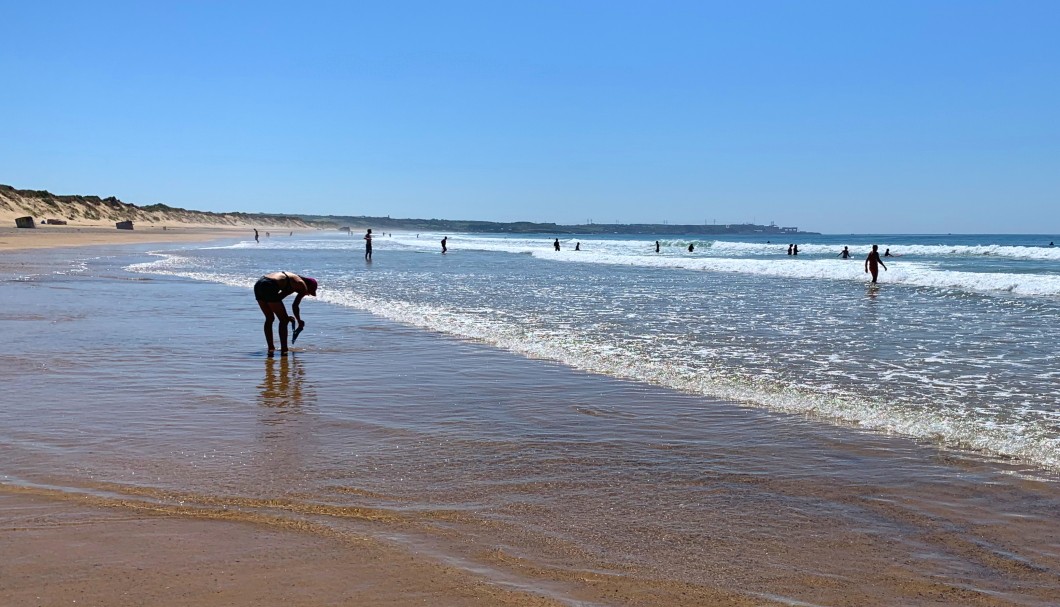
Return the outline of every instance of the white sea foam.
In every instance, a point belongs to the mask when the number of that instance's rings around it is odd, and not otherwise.
[[[530,357],[554,360],[578,369],[639,381],[790,413],[809,414],[883,432],[892,432],[921,439],[940,440],[949,446],[968,448],[1023,459],[1054,470],[1060,470],[1060,441],[1049,429],[1014,418],[1009,421],[969,415],[964,411],[941,408],[930,409],[916,403],[904,403],[894,399],[878,400],[845,394],[826,385],[802,386],[780,383],[767,376],[750,376],[745,373],[723,373],[692,367],[677,358],[649,356],[618,343],[612,343],[573,327],[560,331],[544,328],[531,320],[493,314],[488,310],[471,310],[364,295],[352,289],[322,291],[321,301],[358,309],[402,323],[478,341]],[[167,254],[156,261],[129,266],[130,271],[166,274],[248,288],[254,280],[242,275],[202,271],[192,259]],[[826,268],[826,264],[800,263],[787,265]]]
[[[451,252],[480,251],[529,254],[542,260],[571,263],[606,264],[695,271],[740,273],[781,278],[849,281],[866,282],[863,259],[842,259],[831,256],[838,248],[834,245],[800,244],[800,249],[808,253],[820,250],[830,254],[829,258],[775,256],[766,258],[745,255],[752,253],[776,252],[777,245],[738,242],[706,241],[691,255],[685,250],[689,241],[666,241],[659,254],[654,253],[654,243],[642,240],[579,240],[575,238],[560,239],[561,251],[554,251],[551,240],[539,237],[494,237],[458,234],[449,237],[448,246]],[[939,269],[939,262],[919,260],[910,252],[905,258],[885,259],[886,270],[881,269],[881,281],[893,284],[983,293],[1002,293],[1023,296],[1060,296],[1060,273],[973,272]],[[945,256],[946,251],[964,251],[956,254],[971,255],[973,250],[988,249],[998,256],[1029,259],[1060,259],[1060,249],[1002,246],[974,247],[919,246],[902,249]],[[441,233],[394,233],[391,237],[377,239],[376,250],[394,249],[432,251],[440,250]],[[264,246],[275,249],[308,249],[337,250],[363,247],[360,239],[332,238],[314,239],[272,239]],[[219,248],[248,248],[262,246],[249,241]],[[573,250],[577,241],[583,244],[581,252]]]
[[[1060,261],[1060,247],[1032,246],[1018,246],[991,244],[980,245],[914,244],[901,244],[882,241],[877,243],[881,252],[891,249],[894,254],[908,257],[925,258],[952,257],[975,257],[990,256],[1002,258],[1031,260]],[[712,253],[723,255],[761,256],[766,255],[786,255],[787,243],[765,243],[714,241],[710,247]],[[813,243],[798,243],[801,254],[837,256],[843,245]],[[862,260],[868,253],[872,246],[850,244],[851,254]]]

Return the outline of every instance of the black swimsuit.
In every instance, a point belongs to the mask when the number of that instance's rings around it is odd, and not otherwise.
[[[268,303],[281,302],[283,298],[282,289],[278,280],[264,276],[256,282],[254,289],[254,293],[256,300]],[[284,276],[289,279],[284,271]]]

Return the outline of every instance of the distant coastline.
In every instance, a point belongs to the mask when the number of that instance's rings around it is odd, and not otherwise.
[[[124,202],[114,197],[75,195],[57,195],[45,190],[21,190],[0,183],[0,217],[10,221],[17,216],[31,216],[38,220],[55,219],[66,221],[73,225],[93,225],[116,221],[130,221],[162,224],[171,222],[233,226],[276,226],[333,229],[371,227],[383,230],[432,231],[459,233],[566,234],[592,235],[597,234],[715,235],[809,235],[820,233],[800,230],[796,227],[786,227],[748,223],[730,224],[613,224],[591,223],[576,225],[519,221],[515,222],[502,222],[467,220],[392,218],[388,216],[363,216],[227,212],[221,213],[183,209],[160,204],[141,206]]]
[[[308,223],[317,224],[323,223],[332,224],[338,223],[341,227],[370,226],[374,228],[407,231],[427,231],[473,233],[552,234],[568,234],[591,235],[596,234],[713,235],[806,235],[819,233],[800,230],[796,227],[782,227],[774,225],[742,224],[604,224],[597,223],[572,225],[532,222],[499,222],[464,220],[424,219],[395,219],[388,217],[297,215]]]

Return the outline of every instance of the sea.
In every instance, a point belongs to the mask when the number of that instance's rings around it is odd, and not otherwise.
[[[365,261],[362,233],[319,231],[193,244],[152,244],[6,252],[0,259],[0,487],[0,526],[17,530],[43,524],[30,513],[4,507],[6,494],[25,493],[156,516],[221,518],[341,537],[355,550],[360,537],[395,545],[478,580],[569,606],[717,604],[715,589],[753,605],[1060,605],[1060,252],[1058,235],[785,235],[661,238],[648,234],[576,236],[528,235],[375,231],[373,260]],[[290,271],[319,280],[319,293],[299,303],[306,328],[286,356],[268,354],[252,286],[264,273]],[[863,267],[872,244],[890,253],[874,286]]]
[[[156,253],[158,259],[129,267],[143,274],[169,274],[246,288],[270,268],[291,269],[319,278],[321,301],[536,358],[552,360],[576,369],[814,418],[1029,462],[1060,472],[1060,245],[1056,235],[791,235],[665,238],[629,235],[561,237],[556,252],[553,235],[386,233],[376,236],[372,262],[364,263],[362,235],[333,234],[248,240],[226,246]],[[873,244],[878,245],[886,267],[876,285],[871,284],[863,262]],[[261,251],[271,251],[272,266],[262,267]],[[440,239],[447,235],[448,253],[441,255]],[[789,243],[798,245],[798,256],[787,255]],[[840,257],[844,246],[852,252],[850,260]]]

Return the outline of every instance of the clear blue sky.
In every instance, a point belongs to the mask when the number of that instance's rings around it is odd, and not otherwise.
[[[3,0],[0,14],[0,183],[61,193],[112,195],[137,204],[163,203],[194,209],[560,222],[776,223],[827,232],[1060,232],[1060,1],[770,2],[304,2],[23,2]]]

